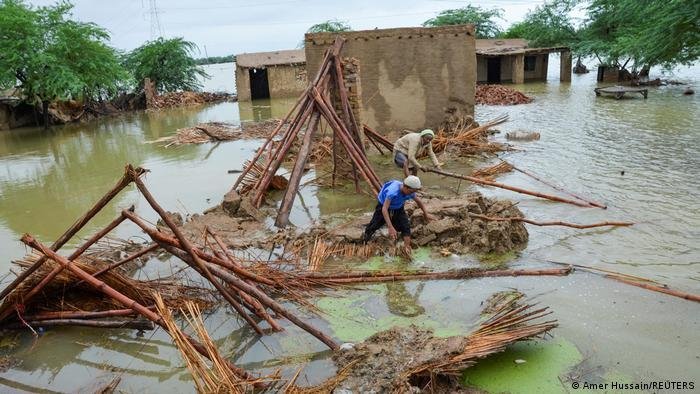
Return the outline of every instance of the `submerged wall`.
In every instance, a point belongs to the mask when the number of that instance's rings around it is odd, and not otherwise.
[[[476,75],[476,64],[474,30],[472,25],[461,25],[432,28],[401,28],[348,32],[340,33],[346,40],[341,56],[354,58],[359,61],[361,88],[362,121],[369,126],[382,131],[401,129],[417,130],[428,127],[438,127],[446,117],[446,111],[453,110],[473,116]],[[335,39],[336,33],[317,33],[305,35],[305,48],[308,74],[312,79],[317,72],[325,50]]]
[[[278,65],[264,67],[267,71],[270,98],[284,98],[295,97],[301,94],[305,89],[307,85],[306,68],[304,64],[293,64],[288,65]],[[236,83],[236,90],[238,101],[250,101],[251,99],[249,68],[237,66],[235,71]]]

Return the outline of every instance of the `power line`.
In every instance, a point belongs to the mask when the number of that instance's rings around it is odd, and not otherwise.
[[[151,26],[151,38],[152,40],[156,38],[156,32],[159,38],[163,36],[162,28],[159,19],[159,11],[157,5],[156,0],[149,0],[149,11]]]

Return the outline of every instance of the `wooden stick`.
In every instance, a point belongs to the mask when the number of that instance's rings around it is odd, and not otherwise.
[[[363,125],[363,128],[366,134],[371,140],[375,140],[379,143],[386,147],[392,153],[395,145],[388,139],[366,125]]]
[[[167,327],[159,316],[148,308],[140,304],[136,301],[124,295],[103,282],[95,278],[78,267],[70,261],[66,259],[37,241],[30,234],[25,234],[21,239],[22,242],[36,250],[70,270],[78,277],[109,297],[129,308],[164,328],[167,332]],[[208,353],[203,345],[187,335],[186,338],[199,353],[209,359]],[[228,367],[235,373],[244,379],[253,379],[249,373],[227,361]]]
[[[607,206],[601,203],[595,202],[568,191],[556,185],[546,181],[540,178],[534,174],[527,171],[519,168],[509,163],[508,163],[513,169],[526,175],[540,182],[561,192],[573,197],[577,199],[585,202],[592,206],[604,209],[607,209]],[[507,163],[506,161],[501,159],[502,161]]]
[[[298,190],[299,184],[302,177],[304,169],[311,151],[311,147],[320,119],[320,114],[315,110],[305,133],[302,145],[298,153],[296,161],[289,180],[288,185],[276,218],[275,225],[279,228],[283,228],[287,226],[289,222],[289,215]]]
[[[72,253],[68,258],[70,260],[74,260],[81,256],[88,248],[101,239],[120,224],[127,218],[123,215],[119,215],[116,219],[111,222],[104,228],[96,233]],[[21,300],[22,304],[26,304],[47,285],[58,275],[65,269],[60,264],[55,267],[35,286],[26,294],[22,295]],[[0,322],[6,318],[12,313],[12,309],[7,308],[0,313]],[[133,211],[135,206],[131,206],[129,210]]]
[[[140,250],[125,258],[120,261],[110,265],[96,272],[93,276],[97,277],[109,271],[136,259],[144,255],[156,250],[160,248],[158,244],[154,243]]]
[[[667,287],[654,285],[649,283],[645,283],[639,282],[621,277],[613,275],[604,275],[607,277],[614,280],[630,285],[635,286],[649,290],[667,294],[670,295],[688,300],[698,302],[700,302],[700,295],[678,291]]]
[[[115,310],[110,310],[93,312],[87,311],[64,311],[42,312],[32,315],[26,315],[22,317],[27,321],[31,320],[33,321],[59,319],[94,319],[110,317],[122,317],[137,314],[133,309],[117,309]],[[152,306],[148,308],[154,310],[156,306]]]
[[[57,251],[79,231],[99,212],[122,190],[131,183],[132,176],[127,173],[128,167],[121,179],[99,200],[82,216],[73,223],[51,246],[52,250]],[[46,260],[45,258],[39,258],[33,265],[22,272],[13,282],[0,292],[0,300],[3,299],[21,283],[43,265]],[[141,176],[145,172],[141,167],[134,170],[137,176]]]
[[[442,175],[470,181],[474,183],[496,187],[520,193],[534,196],[550,200],[569,204],[582,207],[591,207],[590,204],[564,198],[528,190],[493,181],[491,181],[475,177],[458,174],[437,169],[424,167],[424,171],[436,173]]]
[[[542,269],[521,269],[499,270],[467,269],[454,270],[443,272],[352,272],[339,275],[320,274],[312,273],[300,276],[299,279],[308,279],[322,283],[332,283],[337,284],[360,283],[389,282],[396,281],[421,280],[435,280],[458,279],[490,277],[519,276],[563,276],[568,275],[572,270],[571,266],[566,268]]]
[[[247,313],[241,313],[243,310],[239,303],[233,297],[229,292],[209,271],[206,265],[194,251],[192,245],[189,241],[182,233],[162,207],[157,202],[145,185],[137,176],[133,181],[136,185],[149,204],[158,214],[178,239],[182,248],[191,256],[194,263],[194,267],[198,268],[200,272],[221,294],[231,305],[255,330],[259,335],[263,335],[262,329],[249,317]]]
[[[634,224],[633,222],[623,222],[607,221],[589,224],[578,224],[559,221],[554,221],[540,222],[521,217],[493,217],[481,214],[469,213],[470,216],[489,221],[519,221],[538,226],[562,226],[580,229],[585,229],[597,227],[612,226],[630,226]]]
[[[138,319],[118,320],[94,320],[72,319],[31,320],[25,319],[27,325],[32,326],[46,327],[67,326],[77,326],[99,328],[133,329],[142,330],[153,330],[156,324],[149,320]],[[1,325],[0,329],[27,329],[25,323],[16,322]]]

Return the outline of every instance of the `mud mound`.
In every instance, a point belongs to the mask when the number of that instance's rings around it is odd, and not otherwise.
[[[485,198],[478,191],[458,198],[448,199],[433,199],[425,201],[427,210],[438,219],[426,223],[421,210],[413,204],[407,204],[406,210],[412,224],[413,241],[416,245],[445,248],[456,254],[475,253],[502,253],[521,249],[527,245],[528,233],[522,222],[488,221],[469,215],[474,214],[496,217],[522,217],[520,210],[508,201]],[[365,225],[369,222],[370,216],[365,216],[348,225],[332,231],[331,235],[340,240],[351,242],[357,242],[361,240]],[[387,236],[375,236],[376,242],[394,244]]]
[[[477,85],[475,96],[475,100],[476,104],[495,105],[507,105],[526,104],[532,102],[533,99],[514,89],[501,85]]]

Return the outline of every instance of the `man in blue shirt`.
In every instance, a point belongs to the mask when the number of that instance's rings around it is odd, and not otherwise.
[[[418,206],[423,212],[427,221],[433,220],[433,216],[428,213],[422,201],[416,196],[416,192],[421,189],[421,184],[420,179],[416,176],[411,175],[405,178],[403,182],[396,180],[389,181],[383,185],[377,197],[378,202],[373,217],[365,229],[363,240],[366,242],[370,240],[374,233],[378,230],[385,224],[388,226],[390,236],[392,240],[396,240],[400,231],[403,238],[405,251],[409,256],[411,251],[410,241],[411,235],[410,222],[404,209],[405,201],[414,200]]]

